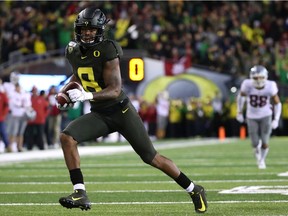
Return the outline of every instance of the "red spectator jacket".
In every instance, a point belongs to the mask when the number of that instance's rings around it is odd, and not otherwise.
[[[44,124],[46,120],[47,116],[49,112],[49,104],[45,97],[41,96],[32,96],[31,99],[33,109],[36,111],[36,117],[33,121],[29,121],[28,124]]]
[[[0,92],[0,122],[3,122],[5,119],[9,111],[9,103],[8,98],[6,94],[7,93]]]

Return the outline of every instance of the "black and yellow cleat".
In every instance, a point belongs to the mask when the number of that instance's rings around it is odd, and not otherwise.
[[[195,185],[193,191],[190,193],[189,193],[192,199],[193,203],[195,207],[195,211],[198,213],[205,213],[207,211],[208,205],[207,203],[205,191],[203,187],[199,185]]]
[[[85,190],[77,189],[79,190],[75,190],[73,193],[66,197],[62,197],[59,199],[59,203],[64,207],[65,207],[69,209],[74,208],[79,208],[82,210],[87,210],[91,209],[91,204],[88,198]]]

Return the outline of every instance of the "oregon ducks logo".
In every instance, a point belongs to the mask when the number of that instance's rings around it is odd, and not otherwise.
[[[93,54],[95,58],[96,57],[99,57],[100,55],[100,51],[96,50],[95,50]]]

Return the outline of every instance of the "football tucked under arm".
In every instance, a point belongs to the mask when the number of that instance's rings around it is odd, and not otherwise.
[[[88,100],[92,100],[93,98],[93,93],[91,92],[86,92],[82,87],[81,91],[80,89],[72,89],[67,91],[68,95],[72,102],[80,101],[81,102]]]
[[[77,82],[70,82],[63,86],[63,87],[55,97],[57,102],[57,107],[61,110],[65,110],[69,108],[69,107],[73,107],[73,106],[75,102],[74,100],[73,102],[69,96],[68,91],[72,89],[77,89],[81,91],[83,90],[82,86]]]

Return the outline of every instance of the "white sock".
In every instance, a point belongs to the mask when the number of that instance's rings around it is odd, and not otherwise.
[[[189,193],[192,192],[194,188],[194,184],[192,181],[188,188],[184,189]]]
[[[255,157],[258,162],[261,158],[261,151],[257,146],[255,149],[254,147],[254,151],[253,149]]]
[[[75,184],[73,187],[74,190],[79,190],[77,189],[85,190],[85,185],[83,184]]]
[[[265,161],[267,155],[269,150],[269,148],[263,149],[261,147],[261,160],[264,160]]]

